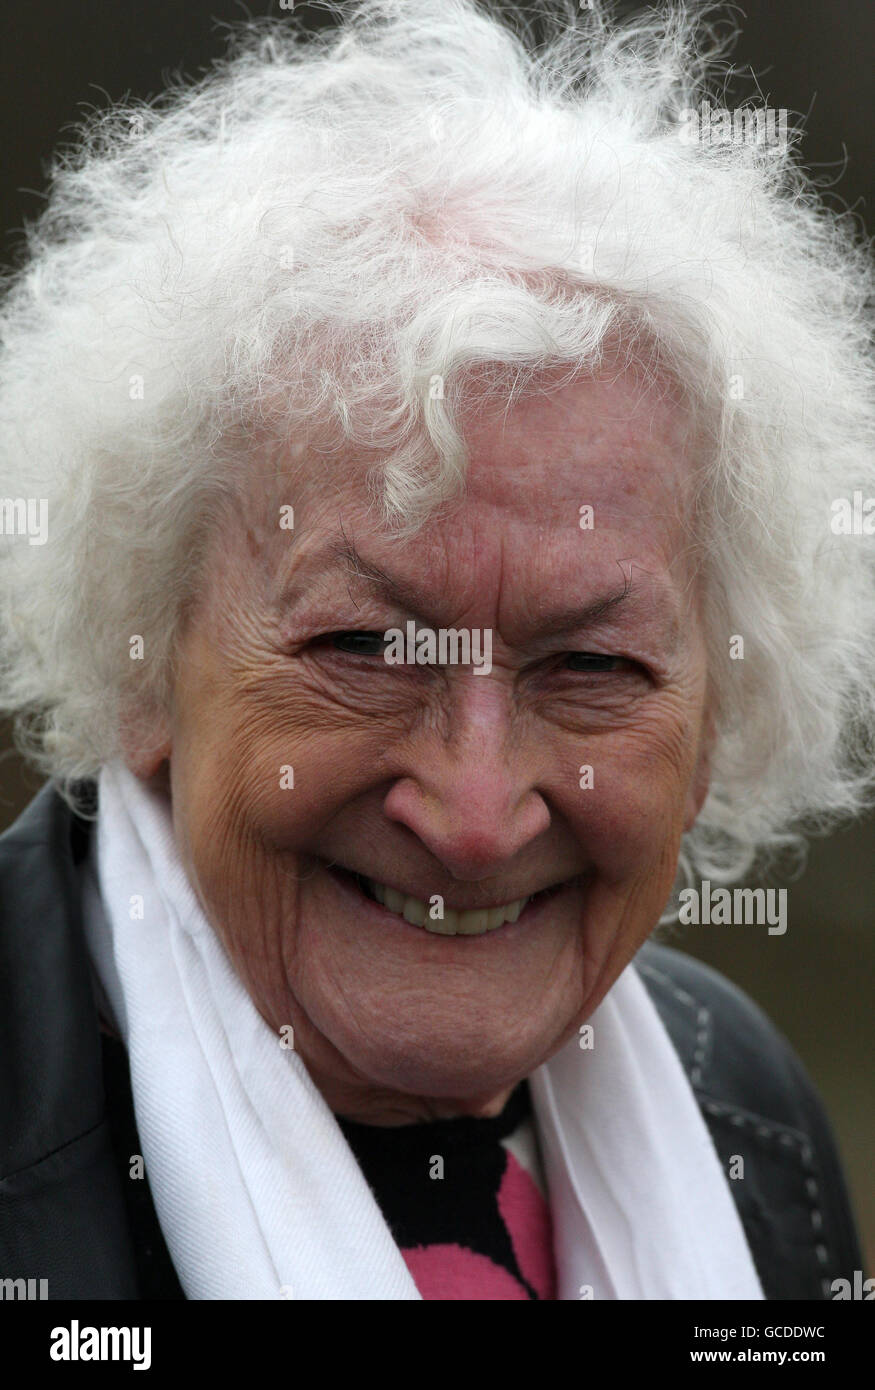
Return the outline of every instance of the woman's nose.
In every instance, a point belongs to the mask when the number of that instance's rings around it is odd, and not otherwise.
[[[488,677],[468,685],[463,712],[456,709],[450,738],[446,741],[428,740],[412,745],[409,770],[398,777],[385,798],[384,812],[389,819],[407,826],[455,878],[475,880],[493,875],[522,851],[550,826],[550,811],[536,783],[539,761],[535,745],[510,739],[510,714],[504,701],[485,689]]]

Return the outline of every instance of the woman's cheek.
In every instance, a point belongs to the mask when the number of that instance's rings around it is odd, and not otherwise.
[[[681,771],[658,757],[640,761],[605,745],[586,750],[573,767],[572,790],[555,803],[571,824],[576,841],[586,847],[588,859],[609,879],[619,882],[648,871],[681,841],[688,780]]]

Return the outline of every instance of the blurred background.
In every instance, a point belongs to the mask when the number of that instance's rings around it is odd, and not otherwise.
[[[875,817],[814,843],[805,872],[788,886],[788,931],[771,937],[764,926],[676,928],[664,939],[715,966],[751,994],[792,1042],[821,1091],[838,1136],[867,1253],[868,1274],[875,1268],[875,1082],[872,1077],[875,1048]],[[158,92],[172,75],[194,76],[224,51],[225,25],[261,15],[301,19],[311,27],[333,23],[331,15],[315,5],[201,0],[158,6],[148,0],[42,0],[38,6],[8,5],[0,15],[0,141],[3,153],[0,177],[0,261],[5,269],[19,262],[22,223],[38,215],[49,158],[87,112],[130,95],[144,99]],[[867,0],[749,0],[745,7],[713,6],[716,19],[742,29],[734,54],[739,90],[749,97],[751,71],[758,77],[763,105],[805,115],[804,162],[828,188],[827,199],[836,208],[849,208],[872,233],[875,110],[872,79],[875,32],[875,6]],[[9,728],[0,721],[0,831],[11,823],[40,785],[12,750]],[[504,10],[531,13],[530,7],[503,5]],[[619,13],[632,13],[639,6],[619,4]]]

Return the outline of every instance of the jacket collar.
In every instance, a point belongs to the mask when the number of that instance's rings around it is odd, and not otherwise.
[[[88,842],[88,824],[73,813],[51,784],[44,787],[0,841],[0,1077],[0,1265],[14,1277],[36,1274],[47,1280],[49,1299],[130,1299],[139,1297],[136,1268],[105,1103],[100,1032],[83,929],[79,872]]]

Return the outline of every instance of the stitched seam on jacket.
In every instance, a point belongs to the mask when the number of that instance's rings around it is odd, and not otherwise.
[[[725,1118],[735,1127],[752,1129],[755,1137],[764,1145],[779,1146],[797,1157],[803,1172],[815,1254],[822,1271],[828,1268],[830,1263],[829,1250],[823,1239],[824,1222],[820,1204],[820,1195],[813,1159],[813,1150],[806,1136],[801,1132],[777,1122],[764,1122],[763,1117],[712,1099],[704,1092],[698,1089],[697,1094],[702,1108],[716,1118]],[[821,1286],[826,1296],[831,1293],[830,1280],[822,1273]]]
[[[823,1239],[824,1224],[812,1148],[806,1135],[800,1131],[776,1121],[767,1121],[764,1117],[713,1099],[702,1087],[701,1072],[711,1034],[711,1011],[686,991],[676,986],[669,976],[649,965],[636,962],[636,969],[663,984],[681,1005],[696,1012],[697,1035],[690,1081],[701,1107],[716,1118],[725,1118],[736,1127],[753,1129],[755,1137],[765,1144],[779,1145],[786,1151],[792,1151],[802,1167],[816,1257],[822,1271],[829,1267],[829,1250]],[[820,1284],[826,1297],[831,1296],[831,1283],[823,1273]]]
[[[103,1119],[87,1130],[62,1144],[32,1163],[28,1163],[17,1169],[8,1173],[0,1175],[0,1189],[4,1183],[10,1181],[23,1174],[32,1172],[37,1173],[41,1167],[74,1146],[85,1140],[105,1127],[106,1121]]]
[[[694,1088],[699,1088],[702,1083],[702,1072],[711,1042],[712,1020],[710,1009],[685,991],[676,986],[672,980],[662,972],[644,963],[636,963],[636,968],[641,972],[662,983],[681,1004],[696,1011],[696,1040],[692,1060],[692,1068],[690,1072],[690,1081]]]

